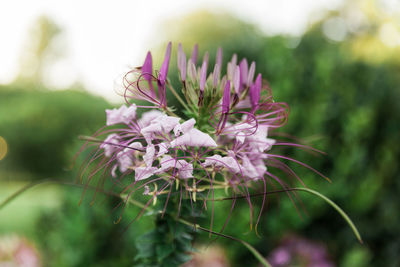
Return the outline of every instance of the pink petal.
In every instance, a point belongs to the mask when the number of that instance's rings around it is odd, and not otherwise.
[[[139,125],[143,128],[149,125],[150,125],[150,123],[158,117],[165,115],[161,112],[157,110],[150,110],[152,111],[145,112],[143,113],[141,118],[139,121]]]
[[[138,181],[149,178],[150,177],[155,174],[156,174],[157,168],[155,167],[136,167],[135,170],[135,180]]]
[[[188,132],[178,137],[174,140],[171,143],[171,147],[182,146],[188,146],[207,147],[217,147],[217,145],[213,139],[207,134],[206,134],[195,128],[193,128]]]
[[[118,134],[111,134],[107,136],[107,137],[104,141],[104,143],[100,145],[101,146],[99,147],[104,149],[104,155],[107,157],[111,157],[114,152],[120,147],[118,146],[120,138]]]
[[[150,145],[146,148],[146,152],[144,156],[143,154],[143,159],[145,163],[148,167],[151,167],[154,160],[155,153],[155,149],[154,145]]]
[[[183,122],[185,123],[179,124],[175,126],[173,131],[174,131],[175,136],[178,136],[187,132],[191,130],[194,126],[196,122],[194,118],[191,118],[190,120]]]

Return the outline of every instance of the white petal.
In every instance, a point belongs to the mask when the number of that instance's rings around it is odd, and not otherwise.
[[[182,146],[189,146],[208,147],[217,147],[217,145],[215,141],[207,134],[206,134],[195,128],[193,128],[188,132],[178,137],[174,140],[171,143],[171,147]]]

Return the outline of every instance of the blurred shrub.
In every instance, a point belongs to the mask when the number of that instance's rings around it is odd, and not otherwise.
[[[111,211],[115,206],[119,199],[106,198],[107,201],[97,201],[95,205],[88,205],[91,200],[90,196],[86,196],[82,205],[78,206],[77,201],[83,191],[70,188],[63,190],[64,203],[60,209],[55,212],[48,212],[43,214],[41,218],[37,223],[37,238],[39,247],[45,260],[45,266],[58,266],[62,267],[77,266],[132,266],[136,252],[132,239],[148,229],[151,223],[146,217],[142,218],[141,224],[137,224],[133,227],[128,227],[128,223],[134,217],[127,211],[122,222],[118,224],[113,223],[119,213],[113,214]],[[132,207],[129,212],[138,212]]]
[[[19,176],[26,179],[31,179],[37,177],[42,179],[49,176],[60,175],[64,169],[69,168],[72,162],[73,154],[79,146],[73,145],[78,143],[83,144],[77,137],[81,134],[91,134],[104,124],[105,118],[104,108],[111,106],[104,99],[92,96],[82,91],[67,90],[61,91],[31,90],[26,87],[21,88],[17,85],[0,87],[0,134],[6,141],[8,145],[8,153],[2,162],[0,169],[4,177],[14,179]]]
[[[349,213],[361,231],[366,243],[361,253],[351,256],[354,251],[359,251],[359,246],[343,219],[323,202],[307,196],[301,196],[308,212],[304,219],[300,219],[292,204],[282,196],[280,205],[273,203],[266,213],[260,227],[268,240],[266,245],[264,240],[245,236],[246,240],[259,243],[258,248],[265,253],[274,246],[279,238],[287,231],[303,231],[304,235],[327,243],[337,263],[348,264],[351,258],[355,267],[370,262],[371,266],[395,266],[400,264],[396,253],[400,248],[400,218],[394,215],[400,207],[400,197],[397,193],[400,189],[400,172],[398,164],[400,157],[399,137],[400,127],[400,63],[393,60],[377,65],[353,57],[348,45],[353,39],[352,35],[343,43],[331,42],[322,35],[321,24],[317,24],[300,39],[285,36],[269,37],[262,36],[254,27],[229,16],[202,12],[184,18],[183,26],[174,28],[171,34],[175,43],[181,42],[188,48],[197,40],[203,50],[210,50],[211,59],[218,46],[224,47],[224,62],[235,52],[251,61],[257,61],[257,69],[270,83],[277,101],[286,101],[292,109],[289,122],[284,131],[319,149],[327,152],[328,156],[320,157],[294,149],[285,149],[283,152],[318,169],[333,180],[332,184],[327,183],[309,171],[290,164],[311,188],[315,188],[332,198]],[[227,231],[237,236],[246,231],[246,222],[235,220],[234,216],[249,218],[246,204],[237,208]],[[228,252],[239,265],[250,260],[248,253],[230,242],[225,242],[232,248]],[[215,213],[224,213],[225,207]],[[226,218],[220,217],[220,224]]]

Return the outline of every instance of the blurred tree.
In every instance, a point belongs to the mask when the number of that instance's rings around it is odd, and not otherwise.
[[[29,34],[24,48],[20,57],[20,71],[16,81],[28,83],[32,85],[38,85],[43,84],[43,79],[45,74],[44,71],[49,64],[61,56],[62,50],[55,42],[56,38],[62,33],[61,28],[56,25],[51,19],[45,16],[41,16],[34,22]]]
[[[105,119],[104,109],[110,106],[103,98],[93,96],[81,91],[71,90],[50,92],[43,89],[38,91],[30,91],[19,85],[0,87],[0,124],[1,134],[8,144],[8,154],[2,161],[0,168],[3,179],[9,178],[13,180],[17,177],[24,179],[43,178],[55,175],[61,175],[65,169],[71,165],[74,153],[78,149],[74,144],[84,144],[77,139],[80,134],[92,134],[102,125]]]

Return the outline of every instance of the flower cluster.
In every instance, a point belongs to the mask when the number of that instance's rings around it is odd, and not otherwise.
[[[209,54],[205,53],[202,62],[198,66],[198,45],[194,47],[191,57],[187,59],[180,43],[177,55],[177,63],[181,92],[176,91],[167,77],[171,55],[171,42],[167,47],[164,60],[158,73],[153,70],[152,54],[148,52],[142,67],[134,69],[123,77],[124,96],[129,106],[124,105],[117,109],[107,110],[107,126],[114,126],[95,135],[107,135],[100,143],[93,158],[102,158],[93,174],[104,168],[105,175],[111,174],[116,184],[123,184],[127,181],[128,185],[123,186],[123,192],[130,194],[140,189],[154,201],[158,195],[176,191],[195,202],[200,191],[204,197],[218,189],[231,190],[234,195],[249,195],[249,188],[254,187],[261,182],[262,190],[266,193],[266,182],[274,181],[286,189],[286,183],[270,172],[266,166],[273,165],[294,176],[298,177],[281,159],[296,161],[290,158],[269,153],[273,146],[282,145],[304,146],[288,143],[280,143],[268,137],[268,132],[287,123],[288,109],[287,104],[275,102],[267,83],[260,74],[256,74],[256,65],[254,61],[249,65],[245,58],[239,62],[236,54],[227,64],[226,73],[222,67],[222,49],[218,49],[214,66],[210,69]],[[167,89],[171,91],[184,108],[178,117],[173,107],[168,106],[166,94]],[[129,100],[144,100],[148,105],[131,104]],[[297,162],[302,165],[311,168],[307,165]]]

